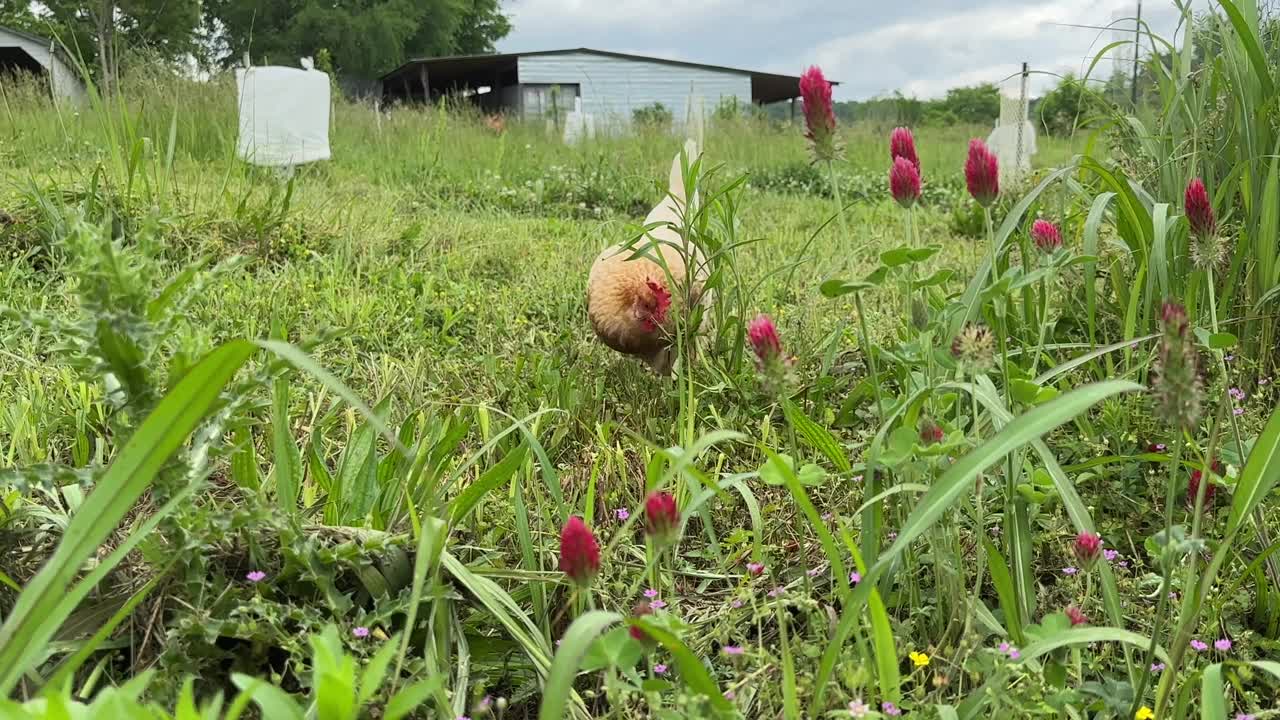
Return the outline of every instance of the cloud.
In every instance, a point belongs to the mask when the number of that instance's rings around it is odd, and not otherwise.
[[[1115,19],[1132,16],[1136,0],[911,0],[886,3],[878,0],[511,0],[505,9],[512,15],[515,30],[499,47],[508,51],[587,47],[797,75],[809,64],[821,64],[828,76],[842,82],[836,93],[839,99],[862,98],[898,90],[921,97],[935,97],[956,86],[999,81],[1017,73],[1024,61],[1031,65],[1033,94],[1055,83],[1054,75],[1083,72],[1094,54],[1121,34],[1072,25],[1106,26]],[[1147,1],[1143,16],[1158,34],[1170,35],[1178,23],[1173,4]],[[1193,0],[1198,8],[1211,0]]]

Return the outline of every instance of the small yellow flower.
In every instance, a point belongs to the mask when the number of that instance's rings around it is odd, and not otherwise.
[[[912,652],[908,655],[916,667],[925,667],[929,665],[930,661],[930,657],[926,654],[918,652]]]
[[[1135,720],[1152,720],[1155,718],[1155,714],[1151,708],[1144,705],[1135,713]]]

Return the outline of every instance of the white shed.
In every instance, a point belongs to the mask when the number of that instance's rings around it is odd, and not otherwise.
[[[604,120],[630,122],[636,110],[659,104],[672,113],[674,122],[697,121],[693,115],[713,111],[721,101],[766,104],[793,100],[799,96],[799,77],[714,65],[583,48],[561,50],[414,59],[381,77],[384,100],[432,101],[451,94],[466,97],[487,112],[508,112],[528,118],[576,109]]]
[[[56,100],[80,103],[86,99],[86,91],[75,65],[54,41],[5,27],[0,27],[0,83],[22,73],[29,73],[47,78],[51,94]]]

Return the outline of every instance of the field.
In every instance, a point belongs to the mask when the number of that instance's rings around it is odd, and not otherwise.
[[[0,617],[0,717],[58,718],[62,703],[93,704],[89,717],[664,717],[1277,717],[1280,580],[1274,569],[1280,417],[1274,410],[1277,164],[1263,156],[1188,157],[1182,131],[1201,126],[1204,145],[1273,147],[1275,128],[1228,120],[1175,126],[1170,117],[1217,108],[1181,95],[1150,137],[1111,128],[1040,140],[1033,179],[1003,188],[988,217],[966,190],[967,143],[986,128],[915,128],[924,193],[908,213],[889,195],[889,127],[841,127],[838,205],[825,162],[812,163],[801,127],[730,118],[708,125],[700,164],[685,167],[703,202],[678,230],[714,254],[706,353],[688,354],[698,317],[682,313],[675,328],[683,360],[668,378],[599,344],[586,318],[586,273],[601,248],[636,238],[684,138],[665,132],[628,132],[567,146],[540,125],[513,122],[499,135],[465,110],[334,103],[331,160],[283,176],[236,160],[234,84],[132,76],[116,97],[76,112],[55,109],[31,89],[7,88],[0,120],[0,249]],[[583,563],[561,532],[572,515],[583,519],[599,544],[599,573],[589,585],[570,581]],[[1195,174],[1210,180],[1220,232],[1202,240],[1182,190]],[[648,531],[663,491],[678,503],[675,538]],[[747,327],[761,313],[774,322],[784,354],[774,357]],[[1061,227],[1061,249],[1031,231],[1037,217]],[[1246,101],[1275,115],[1275,94]]]

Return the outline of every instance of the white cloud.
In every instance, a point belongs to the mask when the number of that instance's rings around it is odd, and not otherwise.
[[[887,3],[876,0],[513,0],[506,7],[513,17],[515,32],[499,46],[504,50],[540,50],[582,46],[798,75],[807,65],[820,64],[829,77],[842,82],[835,95],[842,99],[866,97],[899,89],[923,98],[942,95],[948,88],[980,82],[997,82],[1018,72],[1023,61],[1031,65],[1033,94],[1055,83],[1053,75],[1083,72],[1092,56],[1113,39],[1111,31],[1074,27],[1070,25],[1104,26],[1133,12],[1137,0],[903,0]],[[1158,34],[1171,35],[1178,21],[1172,0],[1145,0],[1144,15]],[[1198,9],[1212,0],[1193,0]]]

